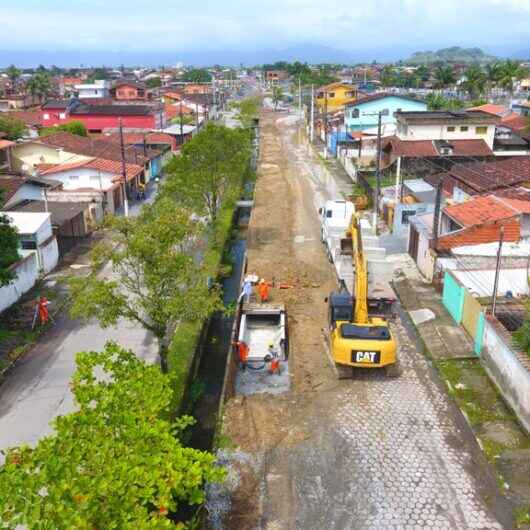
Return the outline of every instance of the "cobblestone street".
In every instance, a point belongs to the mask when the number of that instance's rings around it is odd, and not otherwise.
[[[326,324],[326,307],[323,301],[336,282],[319,241],[317,209],[324,201],[347,189],[348,181],[335,181],[324,163],[303,143],[296,141],[295,119],[268,112],[263,117],[261,163],[256,190],[256,202],[249,234],[248,268],[265,277],[304,278],[306,289],[272,293],[283,301],[289,312],[291,351],[289,369],[293,377],[290,392],[238,397],[227,403],[223,430],[237,447],[231,463],[232,487],[223,494],[230,499],[230,509],[225,518],[225,528],[372,530],[425,529],[493,530],[513,527],[511,513],[499,492],[496,480],[466,421],[446,392],[429,360],[423,355],[413,324],[401,309],[393,327],[400,347],[401,377],[392,380],[379,371],[357,370],[353,379],[337,381],[326,357],[322,334]],[[388,261],[389,275],[404,261],[394,254]]]

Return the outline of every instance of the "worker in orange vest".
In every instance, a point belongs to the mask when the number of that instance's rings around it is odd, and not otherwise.
[[[259,283],[258,286],[258,291],[260,298],[261,303],[267,302],[269,298],[269,286],[267,282],[262,278]]]
[[[249,348],[247,344],[243,341],[237,342],[238,352],[241,367],[243,370],[246,368],[249,352]]]
[[[280,372],[280,362],[279,355],[277,350],[271,342],[268,347],[268,357],[270,358],[269,373],[272,375],[277,373],[279,376]]]
[[[38,313],[41,324],[42,325],[48,324],[49,316],[48,306],[50,302],[48,301],[46,297],[41,295],[38,302]]]

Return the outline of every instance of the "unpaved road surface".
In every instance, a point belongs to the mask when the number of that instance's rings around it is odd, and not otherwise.
[[[291,390],[280,395],[264,394],[233,398],[225,406],[224,433],[238,449],[222,451],[232,470],[229,510],[221,527],[232,529],[426,529],[494,529],[511,528],[511,519],[488,466],[464,420],[444,390],[430,364],[420,352],[415,335],[404,314],[396,323],[403,373],[398,379],[388,379],[379,371],[362,371],[352,380],[337,380],[325,354],[322,329],[326,327],[326,296],[337,287],[334,274],[319,240],[318,204],[348,189],[351,183],[333,180],[322,163],[297,138],[294,118],[265,111],[262,120],[261,160],[248,243],[248,270],[266,278],[291,284],[291,290],[272,290],[272,299],[285,301],[289,314]]]

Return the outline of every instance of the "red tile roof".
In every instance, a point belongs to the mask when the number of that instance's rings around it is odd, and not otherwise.
[[[442,155],[433,140],[402,140],[395,136],[392,136],[383,141],[383,149],[390,152],[394,157],[407,157],[411,158],[422,157],[457,156],[491,156],[493,153],[484,140],[452,140],[447,142],[452,148],[452,155]]]
[[[64,164],[58,164],[46,169],[40,169],[40,175],[43,176],[59,173],[73,169],[84,168],[92,169],[113,175],[113,179],[120,179],[122,174],[122,167],[121,162],[99,158],[92,158],[92,159]],[[134,178],[143,171],[143,167],[132,164],[126,164],[127,179],[130,180]]]
[[[34,126],[41,125],[41,113],[40,109],[35,111],[11,111],[7,113],[8,116],[14,118],[18,119],[24,122],[28,126]]]
[[[425,178],[431,185],[436,186],[439,181],[443,181],[444,190],[452,193],[454,186],[457,186],[467,193],[472,194],[490,192],[509,187],[522,184],[526,182],[530,182],[530,156],[517,156],[503,160],[490,162],[467,164],[454,164],[451,169],[447,172],[429,176]]]
[[[7,140],[0,139],[0,150],[15,146],[16,145],[15,142],[14,142]]]
[[[520,221],[513,219],[485,225],[476,226],[456,232],[452,234],[445,235],[438,238],[437,247],[440,250],[448,250],[456,247],[468,245],[475,245],[494,242],[499,240],[501,226],[504,226],[504,241],[509,242],[516,242],[520,240]]]
[[[516,113],[511,113],[510,115],[502,119],[501,125],[508,127],[514,131],[523,131],[530,126],[530,123],[528,118],[520,115]]]
[[[112,160],[121,161],[121,150],[119,145],[115,142],[109,141],[103,136],[98,138],[84,137],[65,132],[59,132],[45,137],[41,137],[35,141],[58,148],[64,149],[65,151],[90,157],[102,158]],[[125,153],[126,162],[136,164],[143,164],[146,160],[140,151],[133,148]]]
[[[458,223],[464,227],[468,227],[506,219],[518,216],[521,212],[517,211],[514,207],[510,205],[510,199],[499,198],[491,195],[477,197],[464,202],[445,207],[443,211]],[[524,204],[525,201],[518,201]]]
[[[487,103],[487,104],[482,105],[466,109],[466,110],[471,111],[480,111],[497,116],[504,116],[510,113],[510,109],[504,105],[500,105]]]
[[[0,175],[0,199],[2,199],[1,205],[5,204],[13,197],[20,187],[24,184],[26,180],[24,177],[7,175]]]

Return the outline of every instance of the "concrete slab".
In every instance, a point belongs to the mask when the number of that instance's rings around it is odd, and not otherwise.
[[[290,390],[290,377],[288,361],[280,361],[280,367],[281,369],[280,374],[270,374],[268,370],[268,365],[258,370],[254,369],[239,370],[237,374],[235,388],[237,394],[248,396],[249,395],[264,393],[279,394]]]
[[[429,309],[419,309],[417,310],[413,310],[409,312],[410,317],[416,326],[422,324],[431,320],[435,319],[436,317],[435,313]]]

